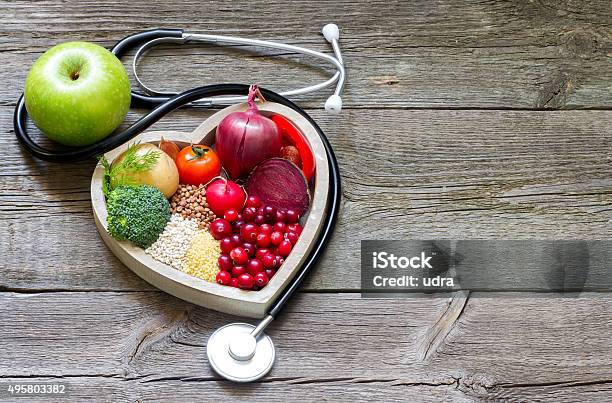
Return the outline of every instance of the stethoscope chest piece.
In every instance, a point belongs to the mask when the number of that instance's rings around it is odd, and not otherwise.
[[[218,374],[227,379],[236,382],[250,382],[261,378],[267,374],[273,366],[275,358],[275,351],[273,343],[270,337],[264,333],[260,333],[256,339],[252,334],[255,326],[244,323],[232,323],[218,329],[211,335],[207,343],[207,353],[210,365]]]

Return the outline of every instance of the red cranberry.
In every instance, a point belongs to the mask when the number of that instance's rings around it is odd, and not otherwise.
[[[265,272],[260,272],[256,274],[255,274],[254,278],[255,284],[259,287],[263,287],[268,284],[269,279]]]
[[[270,245],[271,239],[271,235],[268,233],[264,232],[260,232],[257,236],[256,241],[258,246],[261,247],[266,247]]]
[[[263,223],[259,228],[259,232],[262,233],[262,232],[265,233],[271,234],[273,231],[273,226],[267,223]]]
[[[292,248],[292,244],[289,240],[285,239],[278,246],[278,252],[281,256],[286,257],[290,254]]]
[[[270,236],[270,240],[273,245],[277,246],[281,243],[283,239],[283,235],[282,233],[278,231],[274,231]]]
[[[242,240],[239,234],[233,234],[231,237],[232,242],[234,245],[234,247],[240,245],[242,242]]]
[[[256,258],[261,261],[266,254],[271,253],[269,249],[265,248],[258,248],[255,254],[255,258]]]
[[[230,273],[228,271],[222,270],[217,273],[216,280],[217,283],[223,285],[229,285],[231,281],[232,277]]]
[[[253,207],[257,208],[261,206],[261,200],[256,196],[249,196],[246,201],[245,205],[248,207]]]
[[[241,275],[245,273],[246,273],[246,267],[241,265],[237,265],[237,266],[232,267],[231,272],[232,277],[237,278]]]
[[[277,210],[275,221],[278,223],[283,223],[285,222],[287,217],[285,212],[281,210]]]
[[[245,264],[247,263],[248,259],[248,254],[246,250],[242,247],[236,247],[230,252],[230,256],[235,263],[240,265]]]
[[[238,288],[238,278],[234,278],[236,277],[232,278],[229,285],[232,287]]]
[[[284,262],[286,260],[280,255],[276,255],[276,257],[275,258],[277,262],[277,266],[280,268]]]
[[[276,222],[273,227],[274,231],[278,231],[279,232],[284,233],[286,229],[286,224],[283,222]]]
[[[263,265],[261,261],[257,259],[250,259],[247,265],[247,272],[253,276],[258,273],[263,271],[264,269]]]
[[[227,210],[224,214],[224,219],[230,222],[233,222],[237,220],[239,215],[238,211],[233,209],[229,209],[231,210]]]
[[[274,276],[275,272],[275,269],[265,269],[265,272],[268,278],[270,279]]]
[[[255,241],[258,231],[258,226],[252,223],[246,223],[241,229],[240,234],[243,240],[248,242]]]
[[[277,213],[277,209],[275,207],[271,206],[266,206],[264,209],[263,215],[266,221],[274,221],[276,218]]]
[[[237,220],[232,224],[232,228],[234,233],[239,233],[241,228],[245,225],[245,221],[243,220]]]
[[[251,289],[255,284],[255,282],[253,276],[247,273],[243,273],[245,274],[241,274],[238,278],[238,286],[242,289]]]
[[[242,246],[246,251],[249,256],[250,257],[254,256],[256,251],[256,249],[255,245],[249,242],[244,242],[242,245]]]
[[[243,219],[247,222],[252,222],[254,221],[257,214],[257,209],[254,207],[247,207],[242,211]]]
[[[285,233],[285,238],[289,240],[290,241],[292,245],[295,245],[299,237],[300,236],[293,232],[289,232]]]
[[[261,206],[258,208],[257,209],[257,214],[262,215],[264,214],[264,210],[265,206],[261,205],[263,206]]]
[[[299,218],[299,214],[296,211],[292,210],[287,210],[286,213],[286,222],[289,223],[294,223],[298,222]]]
[[[218,218],[213,221],[210,225],[210,232],[215,239],[219,240],[225,237],[228,237],[232,235],[232,227],[230,223],[224,219]]]
[[[218,265],[220,269],[220,270],[227,271],[231,270],[233,264],[232,260],[229,255],[225,254],[221,254],[218,258]]]
[[[266,220],[264,216],[260,214],[258,214],[255,218],[254,222],[256,223],[254,224],[260,225],[266,222]]]
[[[302,226],[298,223],[293,223],[286,226],[286,232],[293,232],[297,234],[298,235],[300,235],[302,231]]]
[[[230,237],[225,237],[219,242],[221,252],[225,254],[227,254],[236,246]]]
[[[265,268],[268,269],[272,269],[276,267],[277,263],[276,259],[274,255],[270,253],[270,254],[265,255],[262,259],[262,262]]]

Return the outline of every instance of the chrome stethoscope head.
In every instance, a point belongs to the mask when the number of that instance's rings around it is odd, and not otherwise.
[[[147,51],[156,46],[165,43],[175,43],[182,44],[198,42],[203,43],[256,46],[260,47],[294,52],[314,57],[330,63],[335,67],[336,71],[330,79],[317,84],[278,93],[285,97],[312,93],[328,87],[336,83],[335,92],[325,101],[325,110],[335,114],[341,113],[342,105],[341,95],[346,81],[346,73],[339,45],[339,28],[334,24],[327,24],[322,28],[322,33],[327,41],[332,45],[334,56],[298,46],[269,41],[218,35],[182,33],[180,37],[173,36],[159,37],[148,41],[138,48],[133,59],[132,66],[134,77],[140,88],[150,96],[163,97],[171,97],[177,94],[176,92],[160,91],[144,84],[138,74],[137,64],[144,56]],[[204,98],[192,103],[191,106],[205,106],[233,104],[246,101],[246,96],[230,96],[228,97]]]
[[[275,349],[271,338],[262,331],[273,320],[273,316],[267,316],[256,326],[244,323],[234,323],[226,325],[216,330],[209,338],[207,342],[207,354],[209,362],[214,371],[226,379],[236,382],[251,382],[261,378],[269,372],[275,362]]]

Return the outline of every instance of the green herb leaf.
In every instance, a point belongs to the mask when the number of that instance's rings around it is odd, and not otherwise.
[[[156,164],[161,156],[161,152],[156,150],[151,150],[141,155],[137,154],[139,143],[134,143],[128,147],[120,163],[111,165],[103,155],[100,159],[100,163],[104,166],[103,192],[107,198],[114,188],[124,185],[136,184],[132,179],[132,175],[141,172],[147,171],[153,168]]]
[[[105,197],[107,198],[112,190],[110,185],[111,171],[111,166],[109,162],[104,155],[98,157],[99,162],[100,162],[104,169],[103,179],[102,184],[102,190]]]

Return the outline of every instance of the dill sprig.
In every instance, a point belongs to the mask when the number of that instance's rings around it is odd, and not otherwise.
[[[124,154],[121,162],[112,164],[103,156],[98,159],[104,168],[104,175],[102,189],[107,198],[111,191],[117,187],[124,185],[136,184],[133,178],[134,174],[152,169],[160,158],[161,152],[156,150],[150,150],[143,154],[139,155],[137,153],[139,143],[134,143],[128,147]]]

